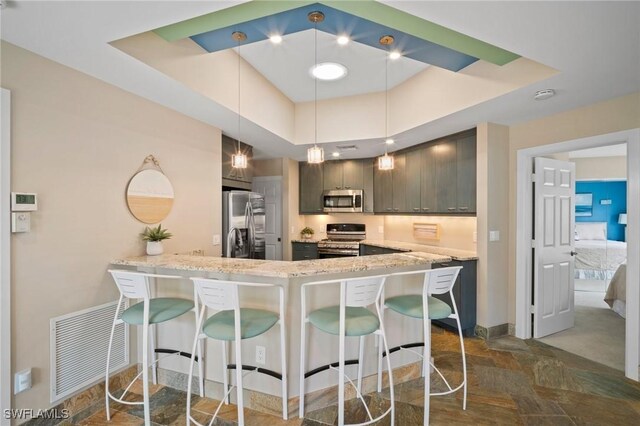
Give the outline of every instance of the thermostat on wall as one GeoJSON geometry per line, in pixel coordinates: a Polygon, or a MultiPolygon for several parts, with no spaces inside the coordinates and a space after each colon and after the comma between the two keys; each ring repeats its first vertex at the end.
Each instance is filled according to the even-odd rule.
{"type": "Polygon", "coordinates": [[[31,193],[11,192],[11,210],[15,212],[28,211],[37,211],[37,193],[31,193]]]}

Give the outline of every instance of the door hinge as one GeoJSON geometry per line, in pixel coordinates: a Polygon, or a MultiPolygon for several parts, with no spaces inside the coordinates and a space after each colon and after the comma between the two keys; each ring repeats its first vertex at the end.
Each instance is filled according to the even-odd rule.
{"type": "Polygon", "coordinates": [[[536,173],[532,173],[531,176],[531,180],[534,184],[537,180],[537,175],[536,173]]]}
{"type": "Polygon", "coordinates": [[[537,240],[533,239],[531,241],[531,248],[536,248],[536,241],[537,240]]]}
{"type": "Polygon", "coordinates": [[[530,308],[530,314],[535,314],[535,305],[531,305],[530,308]]]}

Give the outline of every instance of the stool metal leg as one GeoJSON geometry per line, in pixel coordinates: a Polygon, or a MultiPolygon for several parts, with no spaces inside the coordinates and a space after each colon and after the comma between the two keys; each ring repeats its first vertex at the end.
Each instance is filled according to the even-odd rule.
{"type": "MultiPolygon", "coordinates": [[[[205,361],[203,355],[202,339],[197,338],[197,343],[198,367],[198,373],[200,393],[200,397],[204,397],[204,363],[205,361]]],[[[196,336],[199,336],[200,330],[198,327],[198,314],[200,310],[199,307],[199,298],[197,292],[197,290],[194,285],[193,291],[194,293],[194,322],[196,326],[196,336]]],[[[192,356],[193,354],[195,348],[192,348],[192,356]]]]}
{"type": "Polygon", "coordinates": [[[149,334],[150,346],[152,378],[153,385],[157,385],[157,358],[155,350],[156,350],[156,325],[150,325],[150,330],[149,334]]]}
{"type": "Polygon", "coordinates": [[[345,328],[346,322],[345,302],[346,298],[346,285],[343,280],[340,285],[340,315],[339,319],[340,323],[339,330],[339,370],[338,393],[338,425],[340,426],[344,425],[344,400],[345,396],[344,393],[345,389],[344,382],[345,352],[345,336],[346,332],[345,328]]]}
{"type": "Polygon", "coordinates": [[[287,356],[286,347],[285,311],[284,304],[284,290],[281,286],[279,289],[280,302],[279,311],[280,344],[281,362],[281,372],[282,378],[281,382],[282,394],[282,403],[283,419],[288,420],[288,394],[287,365],[286,360],[287,356]]]}
{"type": "MultiPolygon", "coordinates": [[[[428,305],[428,301],[427,297],[423,297],[423,311],[424,355],[424,360],[429,360],[431,355],[431,322],[429,318],[428,305]]],[[[424,426],[428,426],[429,422],[430,396],[430,371],[423,367],[424,377],[424,417],[423,422],[424,426]]]]}
{"type": "Polygon", "coordinates": [[[106,364],[105,387],[105,402],[106,406],[105,410],[107,419],[109,422],[111,418],[110,413],[110,395],[109,390],[110,368],[110,361],[112,345],[115,329],[117,323],[121,305],[124,297],[120,295],[113,321],[110,336],[108,347],[106,364]]]}
{"type": "Polygon", "coordinates": [[[189,374],[187,384],[187,393],[186,422],[187,426],[191,425],[191,419],[190,415],[191,409],[191,390],[192,384],[193,370],[195,359],[195,354],[197,345],[199,345],[201,341],[200,336],[200,332],[204,316],[206,309],[207,308],[203,305],[199,314],[198,314],[196,310],[196,330],[194,340],[192,347],[189,370],[189,374]]]}
{"type": "Polygon", "coordinates": [[[299,385],[299,418],[304,419],[305,386],[306,348],[306,314],[305,287],[302,287],[301,292],[301,322],[300,329],[301,334],[300,339],[301,343],[300,350],[300,362],[299,385]]]}
{"type": "Polygon", "coordinates": [[[244,426],[244,415],[243,392],[243,376],[241,352],[241,340],[242,342],[240,331],[241,330],[240,323],[240,312],[237,307],[235,310],[235,341],[236,379],[237,402],[238,418],[238,426],[244,426]]]}
{"type": "Polygon", "coordinates": [[[145,298],[144,302],[143,325],[143,360],[142,364],[143,372],[143,389],[144,413],[145,425],[150,425],[151,423],[150,417],[149,390],[149,376],[148,372],[149,368],[149,300],[145,298]]]}
{"type": "Polygon", "coordinates": [[[228,365],[227,360],[227,353],[228,355],[227,346],[227,341],[221,341],[222,355],[222,364],[223,386],[223,390],[224,400],[225,404],[229,404],[229,398],[227,393],[229,389],[229,383],[228,379],[229,375],[227,365],[228,365]]]}
{"type": "Polygon", "coordinates": [[[357,388],[359,393],[362,393],[362,386],[363,370],[364,350],[365,336],[361,336],[359,340],[359,348],[358,367],[358,371],[357,388]]]}

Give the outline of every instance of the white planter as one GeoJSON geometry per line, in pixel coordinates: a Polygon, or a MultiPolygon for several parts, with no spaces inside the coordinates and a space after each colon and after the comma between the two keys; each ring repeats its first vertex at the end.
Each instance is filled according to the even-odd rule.
{"type": "Polygon", "coordinates": [[[146,249],[147,255],[159,255],[163,253],[163,247],[162,242],[158,241],[148,241],[147,244],[146,249]]]}

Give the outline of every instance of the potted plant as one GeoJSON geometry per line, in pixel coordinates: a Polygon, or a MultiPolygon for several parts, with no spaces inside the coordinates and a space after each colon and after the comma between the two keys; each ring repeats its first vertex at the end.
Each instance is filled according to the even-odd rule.
{"type": "Polygon", "coordinates": [[[172,237],[172,234],[167,231],[167,229],[162,229],[160,224],[156,227],[146,227],[144,231],[141,235],[143,240],[147,242],[146,251],[148,255],[159,255],[163,253],[162,240],[168,239],[172,237]]]}
{"type": "Polygon", "coordinates": [[[309,227],[306,227],[301,230],[301,237],[304,239],[311,239],[314,234],[314,230],[313,229],[309,227]]]}

